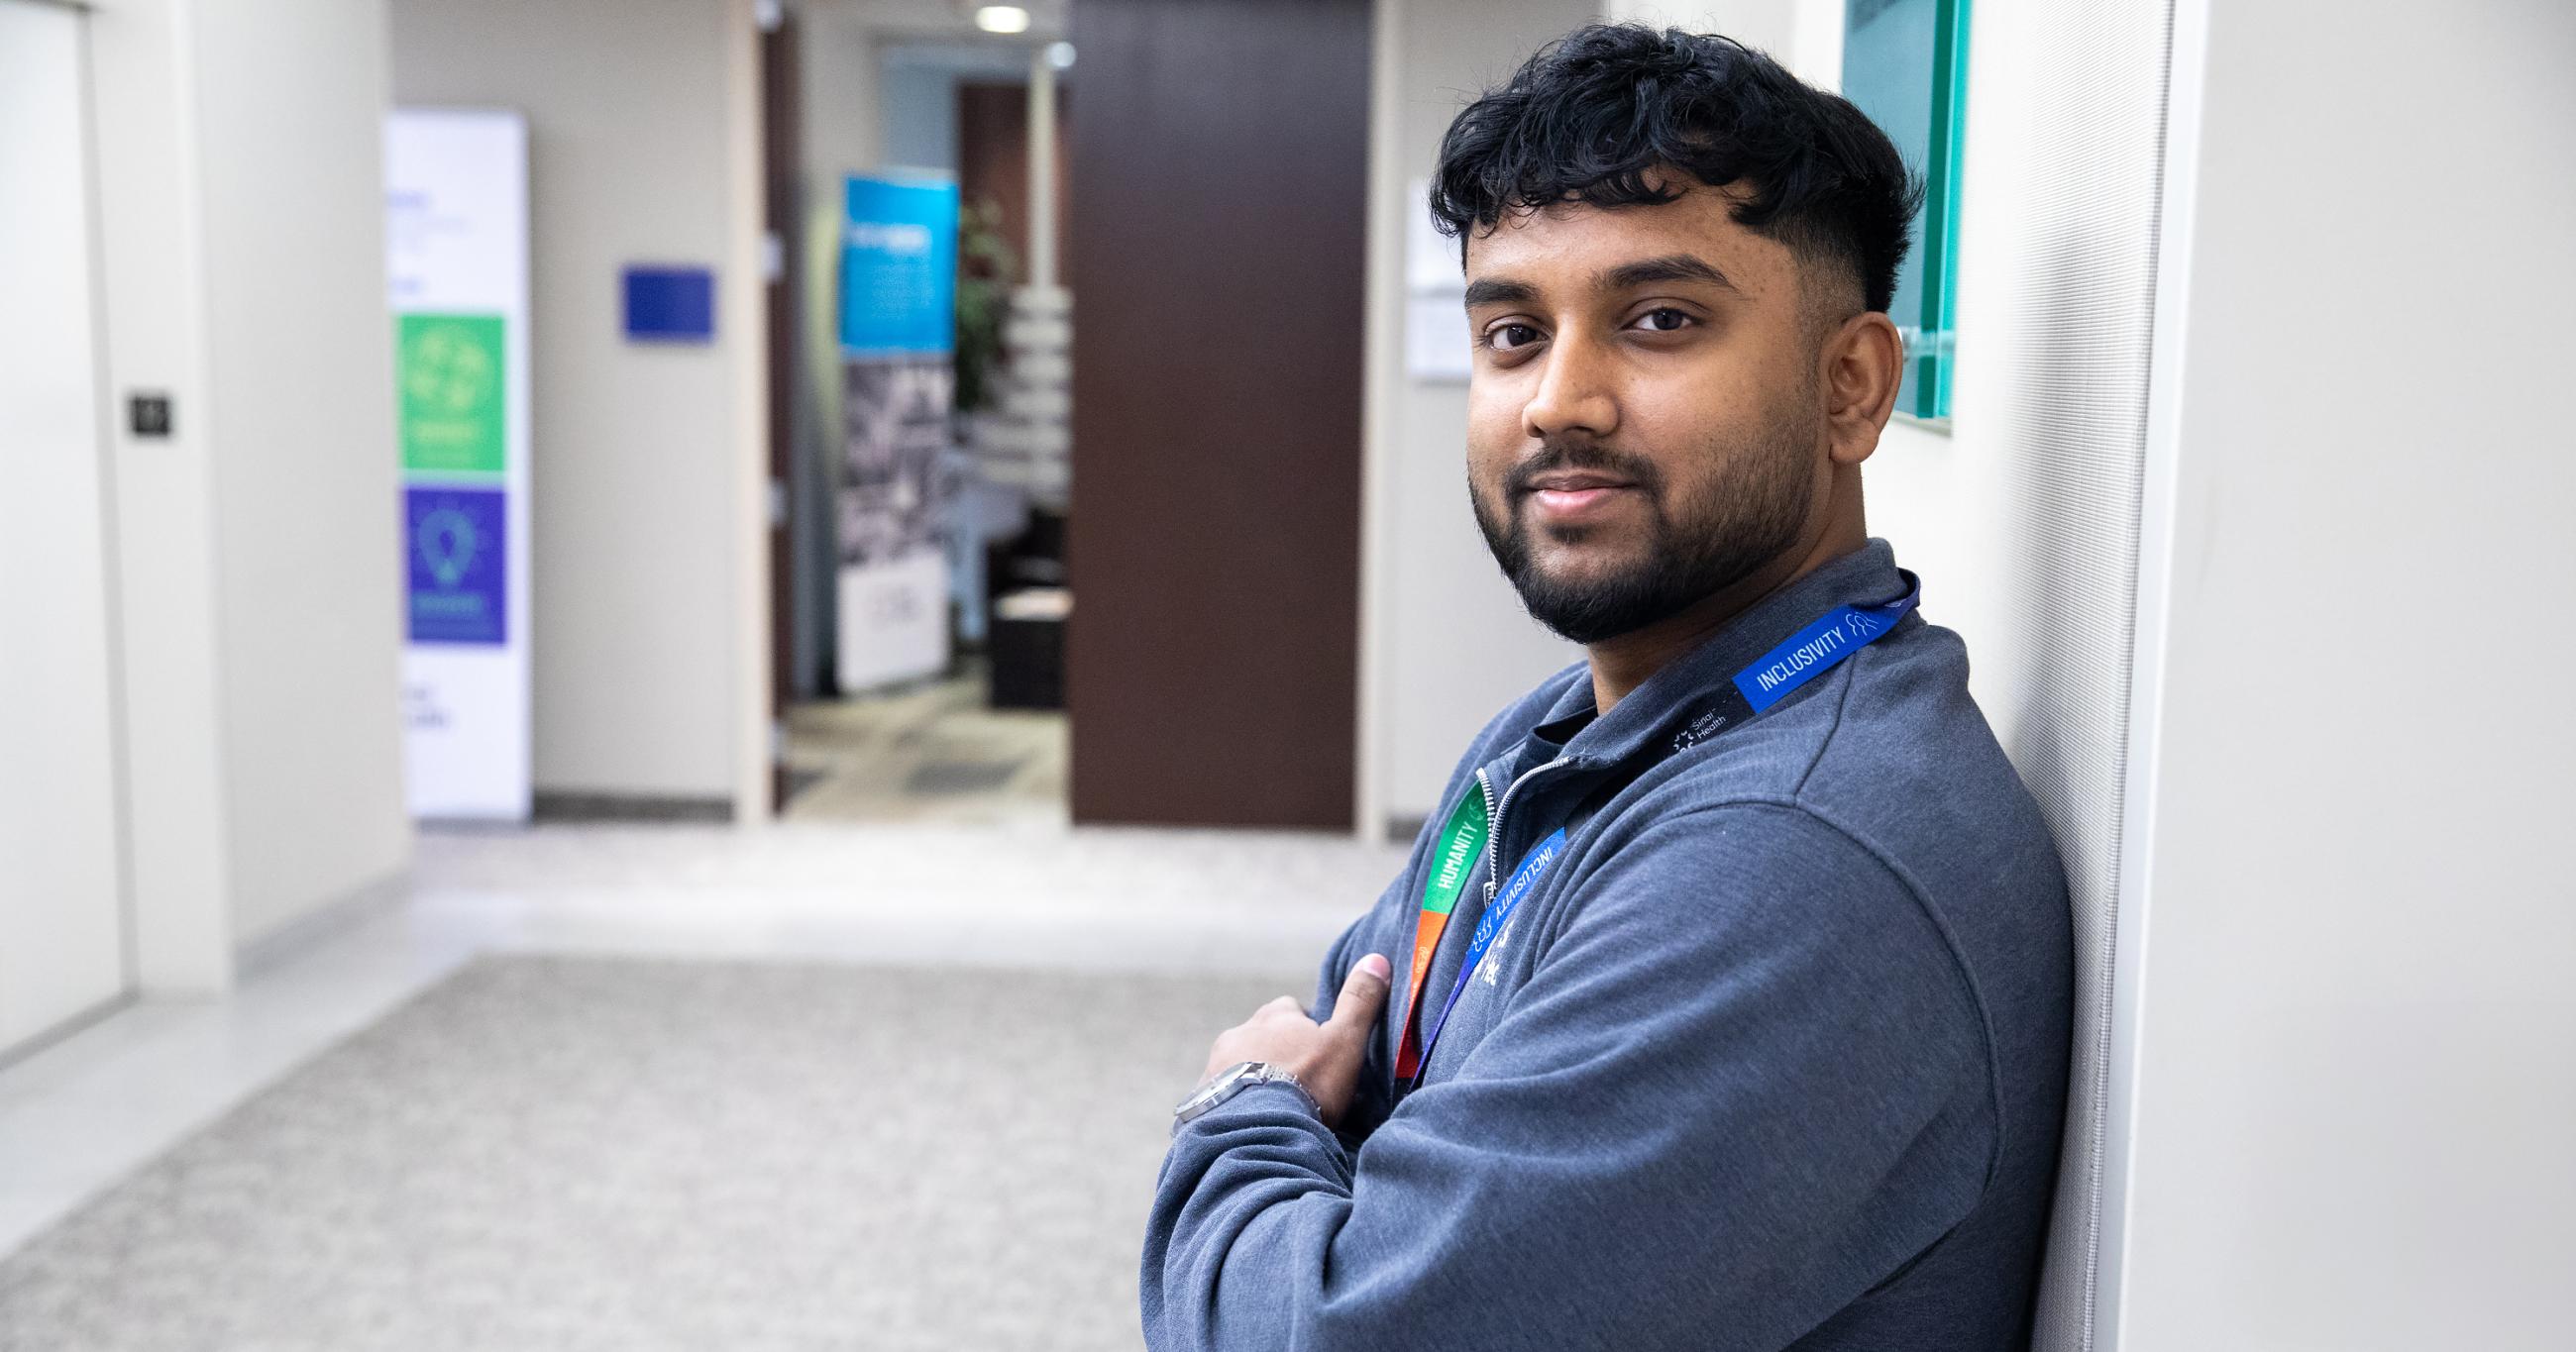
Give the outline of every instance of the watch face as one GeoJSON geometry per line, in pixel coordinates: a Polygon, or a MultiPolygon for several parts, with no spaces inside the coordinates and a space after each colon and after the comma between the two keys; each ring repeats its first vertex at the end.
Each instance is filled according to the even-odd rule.
{"type": "Polygon", "coordinates": [[[1222,1070],[1210,1083],[1199,1097],[1211,1099],[1221,1097],[1238,1083],[1242,1077],[1257,1069],[1257,1063],[1248,1061],[1239,1063],[1222,1070]]]}
{"type": "Polygon", "coordinates": [[[1203,1087],[1183,1102],[1177,1112],[1186,1115],[1202,1111],[1220,1101],[1238,1085],[1242,1077],[1256,1069],[1258,1063],[1247,1061],[1230,1066],[1219,1072],[1203,1087]]]}

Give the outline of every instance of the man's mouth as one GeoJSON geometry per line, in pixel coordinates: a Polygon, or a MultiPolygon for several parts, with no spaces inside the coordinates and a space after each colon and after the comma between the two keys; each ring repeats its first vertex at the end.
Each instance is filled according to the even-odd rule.
{"type": "Polygon", "coordinates": [[[1543,519],[1571,524],[1605,510],[1638,486],[1632,480],[1598,470],[1555,470],[1533,476],[1526,484],[1525,493],[1543,519]]]}
{"type": "Polygon", "coordinates": [[[1527,486],[1533,491],[1583,491],[1591,489],[1633,487],[1633,480],[1600,470],[1553,470],[1533,476],[1527,486]]]}

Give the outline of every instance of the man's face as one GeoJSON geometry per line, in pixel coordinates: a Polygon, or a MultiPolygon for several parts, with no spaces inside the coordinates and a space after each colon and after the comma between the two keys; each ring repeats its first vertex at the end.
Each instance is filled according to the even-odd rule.
{"type": "Polygon", "coordinates": [[[1814,332],[1792,251],[1733,222],[1723,192],[1697,184],[1671,204],[1604,209],[1565,203],[1513,218],[1467,243],[1468,321],[1475,348],[1470,390],[1469,481],[1474,509],[1489,546],[1535,617],[1570,639],[1588,643],[1636,630],[1743,579],[1795,546],[1824,503],[1831,479],[1814,332]]]}

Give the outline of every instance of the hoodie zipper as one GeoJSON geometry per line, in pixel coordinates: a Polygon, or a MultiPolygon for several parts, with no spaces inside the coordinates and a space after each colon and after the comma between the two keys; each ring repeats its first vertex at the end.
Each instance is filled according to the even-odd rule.
{"type": "Polygon", "coordinates": [[[1488,837],[1490,859],[1489,874],[1484,893],[1486,902],[1490,904],[1498,891],[1502,871],[1503,815],[1517,790],[1524,784],[1542,774],[1572,763],[1570,758],[1561,756],[1522,774],[1508,785],[1497,802],[1493,793],[1486,769],[1478,769],[1477,779],[1486,796],[1490,826],[1488,837]]]}

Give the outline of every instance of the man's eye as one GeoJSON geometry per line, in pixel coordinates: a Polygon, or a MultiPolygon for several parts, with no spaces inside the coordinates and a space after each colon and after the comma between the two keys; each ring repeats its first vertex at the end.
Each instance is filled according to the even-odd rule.
{"type": "Polygon", "coordinates": [[[1486,345],[1498,351],[1511,351],[1537,340],[1540,336],[1534,326],[1518,323],[1504,323],[1496,326],[1486,332],[1486,345]]]}
{"type": "Polygon", "coordinates": [[[1661,308],[1649,312],[1639,319],[1638,324],[1650,332],[1669,332],[1678,330],[1694,322],[1693,317],[1684,312],[1670,308],[1661,308]]]}

